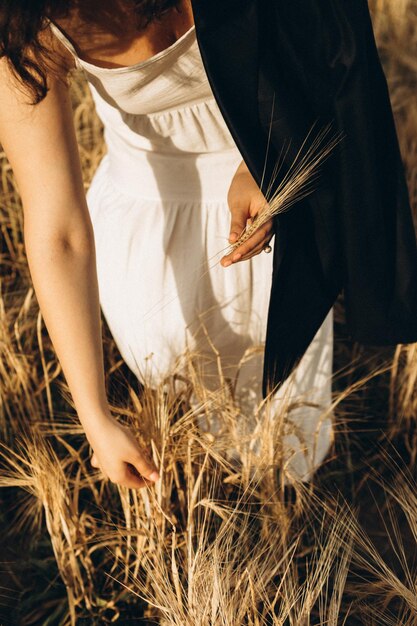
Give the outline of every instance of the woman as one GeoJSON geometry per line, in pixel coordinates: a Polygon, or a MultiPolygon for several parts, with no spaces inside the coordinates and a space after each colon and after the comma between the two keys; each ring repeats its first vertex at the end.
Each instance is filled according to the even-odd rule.
{"type": "MultiPolygon", "coordinates": [[[[29,266],[43,316],[65,374],[84,430],[94,452],[92,463],[114,482],[139,488],[158,478],[156,468],[130,432],[112,417],[105,396],[98,300],[123,357],[139,378],[156,385],[171,370],[176,359],[186,346],[200,353],[204,364],[212,344],[220,353],[225,374],[233,379],[245,350],[263,339],[271,287],[272,255],[259,253],[272,247],[273,223],[269,222],[238,249],[220,259],[224,269],[207,267],[222,247],[228,231],[232,244],[263,204],[256,149],[244,161],[225,124],[227,118],[230,130],[242,129],[235,137],[245,149],[245,128],[239,125],[239,115],[227,117],[227,89],[213,97],[197,44],[193,8],[199,18],[206,69],[213,67],[213,7],[187,1],[116,0],[73,2],[9,2],[3,4],[0,115],[0,138],[16,175],[25,211],[25,240],[29,266]],[[69,69],[81,65],[92,87],[97,110],[104,123],[108,153],[100,165],[85,201],[66,79],[69,69]],[[222,101],[224,120],[217,105],[222,101]]],[[[326,299],[327,311],[322,303],[293,344],[293,355],[300,356],[317,333],[294,374],[295,391],[318,405],[293,416],[311,437],[317,430],[322,410],[329,407],[332,339],[331,297],[326,299]]],[[[261,365],[258,359],[240,369],[237,390],[241,397],[260,397],[261,365]]],[[[310,454],[310,465],[301,469],[304,476],[324,457],[332,440],[330,419],[319,428],[319,454],[310,454]]],[[[277,402],[289,391],[284,384],[275,398],[277,402]]],[[[212,375],[209,362],[203,373],[208,384],[212,375]]],[[[282,354],[286,357],[286,336],[281,332],[282,354]]]]}

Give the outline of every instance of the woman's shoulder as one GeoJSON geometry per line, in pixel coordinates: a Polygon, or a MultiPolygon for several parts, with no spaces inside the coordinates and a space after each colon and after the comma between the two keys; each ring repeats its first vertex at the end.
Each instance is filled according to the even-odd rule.
{"type": "MultiPolygon", "coordinates": [[[[69,75],[72,70],[76,68],[76,63],[74,58],[69,51],[59,40],[55,35],[50,23],[47,23],[38,34],[37,39],[37,45],[33,48],[29,46],[25,51],[25,66],[28,73],[33,75],[36,80],[43,80],[43,75],[48,84],[55,79],[62,80],[66,83],[69,75]]],[[[3,86],[6,84],[17,93],[27,95],[24,87],[22,90],[22,81],[20,77],[12,66],[10,59],[7,55],[3,55],[0,59],[0,80],[3,86]]],[[[27,83],[30,84],[29,79],[27,83]]]]}

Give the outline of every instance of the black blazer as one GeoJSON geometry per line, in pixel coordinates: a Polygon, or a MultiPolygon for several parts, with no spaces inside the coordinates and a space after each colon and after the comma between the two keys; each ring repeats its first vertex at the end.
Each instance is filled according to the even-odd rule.
{"type": "Polygon", "coordinates": [[[417,342],[417,250],[410,206],[386,82],[377,52],[366,0],[192,0],[197,39],[213,93],[231,133],[257,183],[261,186],[272,108],[271,144],[266,162],[266,182],[270,182],[273,167],[284,145],[291,139],[288,164],[315,122],[320,127],[332,121],[334,130],[343,132],[344,138],[320,171],[319,184],[310,196],[276,218],[276,242],[264,364],[264,393],[284,380],[302,356],[340,292],[344,290],[348,328],[352,338],[361,342],[380,345],[417,342]]]}

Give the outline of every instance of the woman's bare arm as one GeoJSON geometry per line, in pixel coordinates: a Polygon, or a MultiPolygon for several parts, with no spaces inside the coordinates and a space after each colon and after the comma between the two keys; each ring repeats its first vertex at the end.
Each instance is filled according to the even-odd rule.
{"type": "Polygon", "coordinates": [[[93,230],[87,207],[77,146],[68,87],[57,75],[48,77],[50,89],[45,99],[37,105],[31,105],[10,71],[6,59],[0,59],[0,139],[15,174],[24,209],[24,238],[30,272],[44,321],[63,369],[81,422],[103,471],[112,481],[134,487],[143,486],[144,482],[130,472],[127,463],[133,464],[139,472],[148,478],[155,467],[138,446],[131,432],[120,426],[110,413],[105,392],[99,298],[93,230]]]}

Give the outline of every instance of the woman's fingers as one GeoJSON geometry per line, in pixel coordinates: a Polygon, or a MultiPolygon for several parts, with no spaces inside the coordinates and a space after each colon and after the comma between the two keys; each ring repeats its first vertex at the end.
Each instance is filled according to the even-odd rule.
{"type": "Polygon", "coordinates": [[[261,243],[256,246],[246,254],[239,259],[239,262],[248,260],[253,257],[261,253],[264,249],[269,243],[269,241],[262,241],[261,243]]]}
{"type": "Polygon", "coordinates": [[[141,488],[147,486],[151,486],[154,481],[150,480],[146,480],[137,470],[133,464],[127,463],[125,466],[125,472],[122,478],[118,482],[122,485],[131,488],[141,488]]]}
{"type": "Polygon", "coordinates": [[[138,453],[131,461],[131,465],[133,466],[133,471],[136,470],[140,476],[149,480],[150,481],[155,481],[160,478],[159,473],[154,464],[146,452],[138,453]]]}
{"type": "MultiPolygon", "coordinates": [[[[121,486],[132,488],[142,488],[146,486],[152,486],[155,481],[146,479],[136,468],[132,463],[123,463],[120,467],[111,470],[108,476],[102,471],[104,477],[112,482],[121,486]]],[[[100,468],[100,466],[94,464],[97,460],[96,457],[94,463],[92,457],[91,464],[95,467],[100,468]]]]}
{"type": "Polygon", "coordinates": [[[241,206],[235,206],[230,209],[231,215],[231,223],[229,237],[229,243],[234,243],[241,235],[245,229],[248,217],[248,209],[241,206]]]}
{"type": "Polygon", "coordinates": [[[233,263],[246,260],[260,253],[269,242],[273,234],[273,220],[268,220],[263,226],[256,230],[254,234],[246,241],[234,250],[228,255],[224,256],[221,260],[221,264],[225,267],[229,266],[233,263]]]}
{"type": "Polygon", "coordinates": [[[140,488],[152,485],[160,476],[149,456],[145,453],[135,455],[131,462],[125,462],[115,468],[112,468],[107,475],[101,467],[97,456],[94,452],[90,461],[92,466],[101,470],[104,476],[112,482],[124,486],[132,488],[140,488]]]}
{"type": "Polygon", "coordinates": [[[110,481],[118,485],[127,487],[132,488],[141,488],[152,483],[147,481],[141,476],[140,476],[132,465],[128,463],[123,463],[116,468],[113,468],[108,477],[110,481]]]}
{"type": "Polygon", "coordinates": [[[268,244],[272,236],[272,224],[267,223],[258,230],[245,242],[233,251],[232,256],[232,260],[235,260],[240,255],[237,260],[245,260],[251,256],[260,252],[261,252],[264,246],[268,244]]]}

